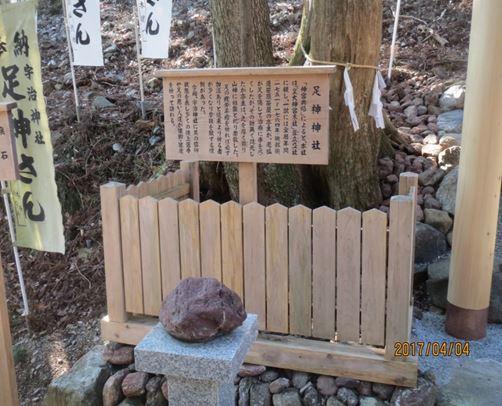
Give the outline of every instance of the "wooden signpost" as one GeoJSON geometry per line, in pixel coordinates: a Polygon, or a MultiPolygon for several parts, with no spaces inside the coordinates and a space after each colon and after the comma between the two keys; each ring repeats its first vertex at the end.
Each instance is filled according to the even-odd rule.
{"type": "MultiPolygon", "coordinates": [[[[3,404],[11,406],[19,404],[17,393],[17,389],[14,364],[12,353],[12,342],[10,330],[3,271],[3,267],[1,263],[1,255],[0,257],[0,372],[0,390],[3,404]]],[[[15,147],[15,140],[13,140],[10,129],[10,111],[16,106],[15,103],[0,103],[0,180],[4,181],[17,179],[18,172],[17,165],[17,159],[15,147]]]]}
{"type": "Polygon", "coordinates": [[[329,164],[329,79],[335,67],[322,67],[238,68],[174,70],[161,71],[158,76],[163,78],[166,134],[166,159],[177,160],[239,162],[240,202],[244,204],[257,200],[257,163],[302,164],[329,164]]]}

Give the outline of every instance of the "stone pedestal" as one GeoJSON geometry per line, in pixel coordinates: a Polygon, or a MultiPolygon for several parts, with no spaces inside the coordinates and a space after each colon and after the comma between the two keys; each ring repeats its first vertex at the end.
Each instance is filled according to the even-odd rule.
{"type": "Polygon", "coordinates": [[[135,362],[136,370],[166,376],[168,387],[169,404],[175,406],[185,406],[204,405],[233,406],[235,402],[235,391],[233,381],[250,347],[256,338],[258,332],[257,315],[249,315],[242,325],[231,333],[217,338],[207,343],[188,343],[180,341],[168,334],[160,323],[139,343],[135,350],[135,362]]]}

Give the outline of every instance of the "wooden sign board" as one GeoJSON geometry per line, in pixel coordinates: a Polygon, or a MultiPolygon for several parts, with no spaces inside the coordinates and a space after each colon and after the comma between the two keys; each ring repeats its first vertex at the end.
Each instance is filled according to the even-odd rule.
{"type": "Polygon", "coordinates": [[[238,162],[299,164],[329,164],[329,79],[335,67],[278,67],[274,68],[238,68],[175,70],[162,71],[157,75],[163,78],[166,142],[166,158],[176,160],[222,161],[238,162]]]}
{"type": "Polygon", "coordinates": [[[18,163],[15,143],[11,131],[11,110],[17,107],[15,103],[0,103],[0,180],[9,181],[18,179],[18,163]]]}

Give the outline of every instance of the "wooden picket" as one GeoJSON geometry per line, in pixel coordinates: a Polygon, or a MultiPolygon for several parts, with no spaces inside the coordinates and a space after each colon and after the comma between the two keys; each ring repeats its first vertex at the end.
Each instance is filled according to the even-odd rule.
{"type": "MultiPolygon", "coordinates": [[[[367,377],[357,362],[353,364],[354,349],[369,345],[375,348],[374,358],[381,363],[371,380],[405,385],[412,384],[416,378],[416,361],[393,358],[393,343],[409,339],[412,280],[414,212],[416,176],[404,175],[410,194],[392,197],[389,224],[387,214],[374,209],[363,213],[351,208],[336,211],[326,206],[312,210],[303,206],[287,208],[278,204],[266,207],[254,202],[244,205],[234,202],[222,204],[211,201],[200,203],[184,195],[175,199],[168,196],[181,193],[179,188],[190,183],[189,171],[181,170],[153,184],[148,183],[125,189],[124,185],[111,184],[102,188],[104,240],[109,314],[103,325],[104,338],[133,344],[150,328],[146,321],[133,321],[132,315],[156,316],[163,300],[182,278],[208,276],[222,281],[242,297],[247,311],[259,315],[261,332],[273,335],[268,339],[264,335],[249,356],[252,361],[279,367],[292,367],[313,372],[317,369],[308,362],[302,367],[302,359],[310,356],[303,347],[309,344],[317,355],[329,348],[317,340],[328,340],[340,345],[332,350],[342,358],[348,356],[347,365],[333,365],[331,374],[367,377]],[[270,355],[272,342],[281,342],[289,349],[282,355],[270,355]],[[296,341],[272,334],[293,334],[306,341],[296,341]],[[108,280],[117,282],[117,298],[108,280]],[[122,252],[117,260],[105,251],[122,252]],[[405,370],[406,377],[397,379],[405,370]]],[[[361,350],[360,356],[368,358],[368,354],[361,350]]]]}

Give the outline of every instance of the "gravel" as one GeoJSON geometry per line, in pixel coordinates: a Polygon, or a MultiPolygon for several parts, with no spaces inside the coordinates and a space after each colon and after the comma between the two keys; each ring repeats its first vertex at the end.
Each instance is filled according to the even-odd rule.
{"type": "MultiPolygon", "coordinates": [[[[447,335],[444,329],[444,325],[445,317],[434,313],[424,312],[421,320],[415,319],[412,334],[412,341],[439,342],[463,341],[447,335]]],[[[476,341],[471,341],[470,346],[470,355],[468,359],[472,360],[479,359],[492,359],[498,361],[502,361],[502,324],[489,324],[486,338],[476,341]]],[[[428,357],[423,354],[419,359],[419,366],[422,371],[430,370],[435,374],[437,384],[442,385],[447,383],[451,377],[452,370],[461,365],[468,358],[466,357],[445,357],[441,356],[437,357],[429,356],[428,357]]]]}

